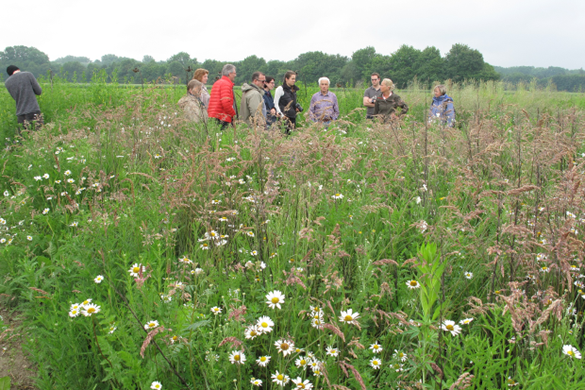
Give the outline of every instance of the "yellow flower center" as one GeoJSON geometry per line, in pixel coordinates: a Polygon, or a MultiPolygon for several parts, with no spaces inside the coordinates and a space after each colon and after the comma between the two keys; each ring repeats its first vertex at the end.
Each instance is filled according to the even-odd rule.
{"type": "Polygon", "coordinates": [[[235,361],[239,361],[240,359],[240,355],[234,355],[234,359],[235,361]]]}
{"type": "Polygon", "coordinates": [[[347,315],[344,317],[344,321],[351,322],[349,321],[353,321],[353,317],[349,315],[347,315]]]}
{"type": "Polygon", "coordinates": [[[339,197],[341,195],[338,193],[336,193],[336,196],[339,197]]]}
{"type": "Polygon", "coordinates": [[[274,304],[280,303],[279,302],[279,298],[277,297],[273,297],[275,298],[272,298],[271,302],[274,304]]]}
{"type": "Polygon", "coordinates": [[[268,326],[269,325],[265,322],[262,322],[261,325],[263,328],[267,328],[268,326]]]}
{"type": "Polygon", "coordinates": [[[449,325],[451,324],[447,325],[446,326],[447,330],[451,331],[455,330],[454,329],[453,325],[449,325]]]}
{"type": "Polygon", "coordinates": [[[570,356],[574,356],[575,355],[573,351],[571,350],[570,350],[566,353],[570,356]]]}
{"type": "Polygon", "coordinates": [[[282,381],[284,378],[285,377],[281,374],[280,373],[277,377],[278,380],[282,381]]]}
{"type": "Polygon", "coordinates": [[[417,282],[413,280],[411,281],[410,282],[411,287],[412,286],[416,286],[417,284],[417,282]]]}
{"type": "Polygon", "coordinates": [[[137,273],[141,270],[140,269],[139,267],[133,267],[133,273],[137,273]]]}
{"type": "Polygon", "coordinates": [[[373,365],[377,365],[380,363],[376,360],[374,360],[373,363],[373,365]]]}
{"type": "Polygon", "coordinates": [[[282,343],[280,346],[281,350],[287,350],[289,349],[289,345],[286,343],[282,343]]]}
{"type": "Polygon", "coordinates": [[[87,309],[87,311],[90,315],[91,314],[95,312],[95,308],[91,307],[87,309]]]}
{"type": "Polygon", "coordinates": [[[265,358],[264,356],[260,358],[261,363],[262,362],[265,362],[267,360],[266,357],[265,358]]]}
{"type": "Polygon", "coordinates": [[[331,354],[335,354],[336,352],[335,348],[334,350],[333,348],[331,351],[331,354]]]}
{"type": "Polygon", "coordinates": [[[257,334],[257,332],[253,330],[250,332],[251,337],[252,336],[256,336],[257,334]]]}
{"type": "Polygon", "coordinates": [[[306,361],[307,360],[303,359],[300,361],[300,365],[304,365],[302,366],[306,365],[306,361]]]}
{"type": "Polygon", "coordinates": [[[305,385],[302,383],[298,383],[297,388],[300,388],[305,389],[305,385]]]}
{"type": "Polygon", "coordinates": [[[154,323],[150,323],[149,326],[151,328],[155,327],[155,324],[154,323]]]}
{"type": "Polygon", "coordinates": [[[400,352],[398,356],[401,358],[405,357],[404,356],[404,353],[400,352]]]}

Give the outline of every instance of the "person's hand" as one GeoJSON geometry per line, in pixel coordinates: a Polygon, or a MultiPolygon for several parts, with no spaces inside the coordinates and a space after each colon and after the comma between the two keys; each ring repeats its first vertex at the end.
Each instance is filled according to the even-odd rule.
{"type": "Polygon", "coordinates": [[[301,111],[297,108],[296,107],[296,112],[300,112],[301,111]]]}

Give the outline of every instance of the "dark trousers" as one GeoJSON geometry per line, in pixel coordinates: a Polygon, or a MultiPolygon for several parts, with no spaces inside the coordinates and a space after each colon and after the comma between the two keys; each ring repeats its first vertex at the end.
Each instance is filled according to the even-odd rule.
{"type": "Polygon", "coordinates": [[[218,124],[220,124],[221,128],[219,129],[222,131],[226,129],[231,123],[229,122],[223,121],[217,118],[215,118],[218,124]]]}
{"type": "MultiPolygon", "coordinates": [[[[44,123],[42,115],[40,111],[37,112],[24,114],[22,115],[17,115],[18,123],[24,127],[24,129],[31,129],[36,130],[44,123]]],[[[20,125],[19,128],[20,131],[20,125]]]]}

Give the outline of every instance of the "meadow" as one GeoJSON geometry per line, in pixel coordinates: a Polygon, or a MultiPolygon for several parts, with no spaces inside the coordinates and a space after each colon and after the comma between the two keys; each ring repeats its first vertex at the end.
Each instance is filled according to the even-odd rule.
{"type": "MultiPolygon", "coordinates": [[[[5,144],[0,154],[0,304],[23,314],[26,348],[34,364],[38,389],[507,389],[582,389],[585,373],[583,364],[585,281],[584,260],[585,96],[526,86],[510,90],[502,83],[448,85],[457,110],[457,127],[448,129],[426,121],[431,92],[419,89],[396,91],[410,106],[409,116],[387,125],[366,121],[361,104],[363,90],[337,89],[342,118],[328,129],[301,120],[302,126],[289,137],[277,129],[268,131],[240,126],[220,132],[214,124],[196,125],[184,121],[176,103],[185,92],[185,87],[118,85],[96,77],[90,85],[80,86],[57,80],[42,83],[44,92],[39,101],[47,123],[41,130],[14,137],[14,105],[6,90],[0,91],[0,129],[5,144]]],[[[302,86],[298,97],[305,108],[317,86],[302,86]]],[[[0,342],[12,330],[0,329],[0,342]]]]}

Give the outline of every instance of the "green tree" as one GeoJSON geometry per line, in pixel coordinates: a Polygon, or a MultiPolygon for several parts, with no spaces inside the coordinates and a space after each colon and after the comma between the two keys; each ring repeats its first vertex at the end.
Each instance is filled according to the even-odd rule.
{"type": "Polygon", "coordinates": [[[237,73],[236,82],[237,86],[246,82],[250,83],[252,74],[257,71],[261,71],[261,69],[265,67],[266,61],[262,58],[257,57],[255,54],[251,56],[247,57],[238,64],[236,69],[237,73]]]}
{"type": "Polygon", "coordinates": [[[91,61],[88,57],[67,55],[67,56],[59,58],[53,61],[52,62],[52,63],[63,64],[70,62],[78,62],[85,66],[92,62],[91,61]]]}
{"type": "Polygon", "coordinates": [[[142,63],[146,64],[151,62],[155,62],[155,58],[149,55],[144,55],[142,61],[142,63]]]}
{"type": "Polygon", "coordinates": [[[486,67],[482,54],[477,50],[473,49],[466,45],[462,44],[454,44],[445,57],[445,71],[446,77],[458,82],[468,79],[473,79],[477,80],[482,79],[487,80],[499,78],[492,66],[486,67]]]}
{"type": "Polygon", "coordinates": [[[421,52],[413,47],[412,46],[402,45],[399,49],[390,56],[390,66],[391,78],[396,86],[399,88],[404,88],[417,76],[419,68],[421,64],[420,60],[421,52]]]}
{"type": "Polygon", "coordinates": [[[441,56],[440,51],[434,47],[426,47],[421,53],[419,57],[419,66],[416,75],[419,81],[428,84],[430,84],[435,81],[442,81],[445,79],[444,70],[444,60],[441,56]]]}
{"type": "Polygon", "coordinates": [[[33,47],[21,46],[12,46],[10,47],[6,47],[4,51],[0,51],[0,66],[4,72],[8,65],[13,65],[17,66],[24,71],[28,71],[32,73],[37,77],[43,74],[50,67],[49,58],[46,54],[33,47]]]}
{"type": "MultiPolygon", "coordinates": [[[[352,60],[353,64],[352,69],[355,69],[357,76],[360,80],[368,80],[371,74],[371,66],[373,61],[377,55],[374,47],[366,47],[366,48],[358,50],[352,54],[352,60]]],[[[347,68],[345,73],[347,73],[347,68]]]]}
{"type": "Polygon", "coordinates": [[[66,79],[71,82],[81,82],[86,80],[81,80],[82,73],[86,71],[85,66],[79,62],[75,61],[76,62],[68,62],[62,65],[60,71],[60,75],[66,79]]]}

